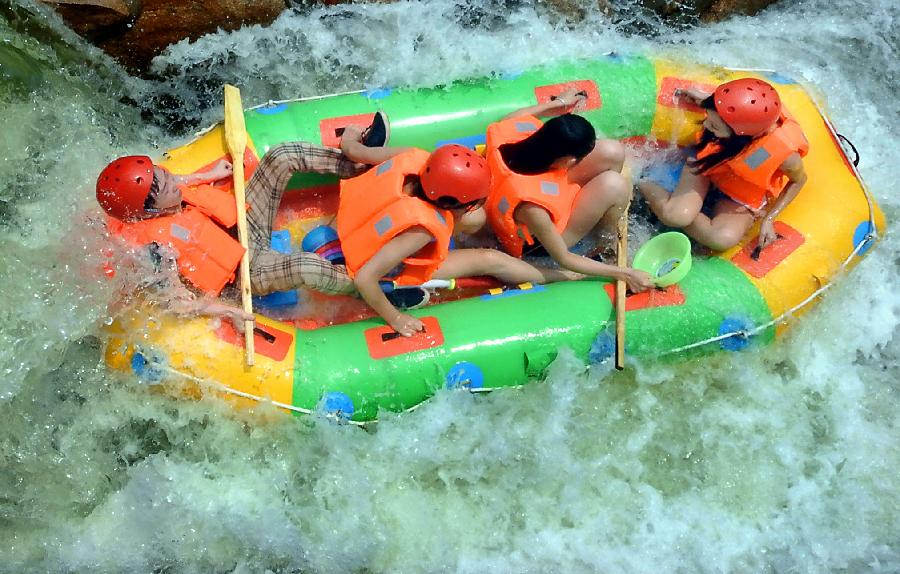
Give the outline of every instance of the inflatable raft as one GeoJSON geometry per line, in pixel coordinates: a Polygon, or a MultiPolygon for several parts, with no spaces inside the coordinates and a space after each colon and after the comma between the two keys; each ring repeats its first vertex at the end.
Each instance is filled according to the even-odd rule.
{"type": "MultiPolygon", "coordinates": [[[[876,242],[885,221],[813,95],[790,79],[772,72],[703,68],[644,57],[607,55],[598,58],[424,90],[377,90],[266,104],[246,111],[248,177],[258,157],[280,142],[303,140],[337,147],[344,125],[368,125],[376,109],[388,112],[392,126],[391,144],[431,149],[453,142],[476,148],[483,143],[487,125],[513,110],[547,100],[573,84],[589,94],[585,115],[605,137],[624,139],[641,148],[689,143],[702,117],[700,110],[677,104],[672,95],[676,88],[699,87],[711,92],[721,82],[749,75],[774,84],[789,112],[800,122],[811,146],[804,162],[809,178],[797,199],[777,219],[778,242],[759,253],[755,226],[739,246],[712,256],[694,257],[692,269],[682,281],[665,289],[629,296],[626,303],[627,333],[626,354],[632,357],[681,356],[723,351],[737,352],[770,343],[815,302],[837,275],[856,264],[876,242]]],[[[599,279],[539,286],[470,291],[470,296],[411,311],[425,322],[426,332],[410,338],[399,337],[378,318],[362,318],[355,310],[340,317],[308,317],[290,323],[258,315],[255,367],[244,366],[243,341],[226,322],[126,313],[109,328],[104,360],[113,368],[129,371],[144,381],[219,392],[242,401],[267,401],[294,413],[327,412],[357,423],[376,419],[380,410],[401,411],[415,407],[440,389],[461,386],[476,392],[521,385],[539,379],[560,348],[569,348],[584,360],[601,361],[614,351],[614,301],[612,285],[599,279]]],[[[306,174],[293,178],[277,222],[283,249],[299,249],[305,233],[334,215],[338,191],[336,179],[306,174]]],[[[221,123],[184,146],[169,152],[162,164],[175,173],[191,173],[227,156],[221,123]]],[[[323,297],[302,292],[301,298],[323,297]]]]}

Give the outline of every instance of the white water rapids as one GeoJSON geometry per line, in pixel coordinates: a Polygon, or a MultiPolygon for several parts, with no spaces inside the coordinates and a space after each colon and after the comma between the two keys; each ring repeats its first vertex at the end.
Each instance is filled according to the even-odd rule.
{"type": "Polygon", "coordinates": [[[529,2],[443,0],[342,6],[285,14],[268,28],[254,27],[175,45],[155,62],[161,81],[136,80],[64,28],[49,8],[24,0],[0,8],[0,36],[5,56],[0,97],[0,342],[0,572],[564,572],[577,573],[704,572],[900,572],[900,299],[897,179],[900,120],[900,7],[892,0],[804,0],[780,3],[760,15],[687,30],[673,30],[635,13],[629,22],[612,24],[587,1],[584,20],[569,23],[529,2]],[[93,188],[97,172],[117,153],[157,153],[187,140],[183,125],[199,126],[219,120],[222,82],[240,84],[246,104],[381,86],[428,86],[612,50],[671,55],[704,63],[778,69],[823,93],[833,122],[861,151],[861,173],[888,217],[889,231],[873,252],[782,340],[762,351],[672,364],[638,364],[621,375],[589,369],[566,353],[552,366],[547,383],[482,397],[445,391],[411,414],[386,416],[371,433],[318,420],[236,411],[214,397],[195,402],[160,395],[105,370],[98,344],[111,287],[96,275],[98,233],[93,188]]]}

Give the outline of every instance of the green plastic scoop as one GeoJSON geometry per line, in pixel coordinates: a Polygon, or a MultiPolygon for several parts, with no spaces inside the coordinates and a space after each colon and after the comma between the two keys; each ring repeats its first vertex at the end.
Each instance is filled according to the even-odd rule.
{"type": "Polygon", "coordinates": [[[683,279],[690,270],[692,262],[691,253],[691,243],[687,236],[678,232],[665,232],[653,238],[640,247],[633,260],[633,268],[647,272],[654,278],[654,283],[659,287],[665,287],[676,283],[683,279]]]}

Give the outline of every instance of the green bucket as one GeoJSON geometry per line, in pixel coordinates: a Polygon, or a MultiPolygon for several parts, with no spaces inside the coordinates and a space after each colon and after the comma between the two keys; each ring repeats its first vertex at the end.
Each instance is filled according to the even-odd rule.
{"type": "Polygon", "coordinates": [[[676,283],[685,277],[690,270],[692,262],[691,253],[691,243],[687,236],[678,232],[665,232],[653,238],[640,247],[633,260],[633,268],[647,272],[654,278],[654,283],[659,287],[665,287],[676,283]]]}

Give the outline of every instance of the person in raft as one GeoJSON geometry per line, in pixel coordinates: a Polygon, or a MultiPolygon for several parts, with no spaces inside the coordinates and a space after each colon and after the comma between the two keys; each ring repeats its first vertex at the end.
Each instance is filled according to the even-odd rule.
{"type": "MultiPolygon", "coordinates": [[[[150,280],[158,287],[154,292],[165,301],[167,309],[176,313],[230,317],[236,324],[252,319],[239,308],[216,299],[233,280],[245,250],[234,237],[237,213],[233,194],[206,184],[232,178],[233,170],[230,162],[221,160],[207,170],[188,175],[176,175],[157,165],[147,156],[126,156],[114,160],[99,175],[96,188],[97,201],[108,215],[107,226],[110,232],[133,244],[148,246],[158,276],[150,280]],[[189,290],[179,281],[172,281],[166,276],[175,272],[194,290],[189,290]]],[[[271,248],[272,226],[283,194],[292,175],[298,172],[333,174],[343,178],[359,175],[371,166],[351,160],[337,149],[301,142],[291,142],[273,147],[265,154],[246,185],[248,236],[251,282],[254,295],[305,287],[331,294],[356,294],[356,289],[344,266],[332,264],[313,252],[279,253],[271,248]]],[[[362,146],[384,146],[389,135],[385,116],[380,112],[358,143],[362,146]]]]}
{"type": "Polygon", "coordinates": [[[490,184],[490,174],[484,158],[467,148],[456,144],[445,145],[430,154],[422,149],[391,147],[372,148],[360,145],[358,128],[348,127],[343,134],[341,147],[345,155],[353,160],[378,166],[357,177],[342,181],[337,218],[337,230],[349,273],[353,277],[361,296],[396,332],[407,337],[425,329],[420,320],[400,311],[389,302],[379,285],[380,280],[389,278],[399,285],[420,285],[431,279],[450,279],[473,276],[490,275],[508,284],[539,283],[579,278],[576,274],[538,268],[494,249],[450,249],[449,244],[454,232],[474,233],[484,224],[484,217],[481,208],[487,197],[490,184]]]}
{"type": "Polygon", "coordinates": [[[801,158],[807,154],[809,145],[798,123],[787,114],[775,89],[767,83],[758,79],[744,78],[721,84],[712,95],[695,89],[676,90],[675,96],[700,107],[706,112],[694,155],[688,159],[674,192],[670,193],[657,183],[647,181],[639,182],[638,187],[650,208],[663,224],[684,229],[687,234],[711,249],[723,251],[737,244],[757,219],[761,218],[758,248],[763,249],[777,239],[774,220],[795,198],[807,179],[801,158]],[[714,200],[711,215],[705,214],[704,203],[712,187],[722,193],[709,196],[714,200]]]}
{"type": "Polygon", "coordinates": [[[488,221],[505,251],[515,257],[526,255],[548,255],[565,269],[582,274],[624,280],[632,292],[643,291],[653,286],[650,275],[642,271],[614,266],[571,252],[570,248],[594,230],[599,242],[613,237],[617,221],[624,214],[631,197],[631,182],[621,173],[625,162],[625,146],[613,140],[597,140],[594,128],[585,118],[568,112],[579,108],[585,100],[584,94],[570,88],[554,100],[514,111],[488,127],[486,151],[488,165],[492,175],[491,189],[485,207],[488,221]],[[544,123],[537,116],[555,116],[544,123]]]}

